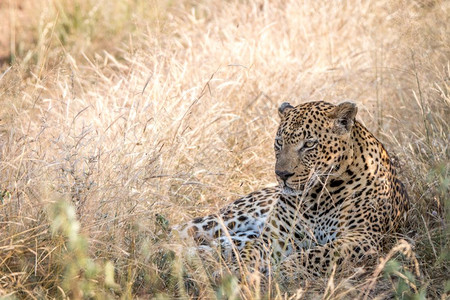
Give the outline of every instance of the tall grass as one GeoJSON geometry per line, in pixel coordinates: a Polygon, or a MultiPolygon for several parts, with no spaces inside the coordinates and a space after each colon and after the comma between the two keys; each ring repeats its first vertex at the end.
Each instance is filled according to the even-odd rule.
{"type": "Polygon", "coordinates": [[[278,298],[310,296],[331,299],[387,296],[444,298],[450,289],[449,250],[449,177],[450,34],[449,25],[450,3],[445,1],[159,1],[23,0],[0,4],[0,13],[8,29],[9,51],[0,74],[0,191],[0,295],[15,298],[147,298],[151,297],[256,298],[263,292],[249,285],[239,285],[234,277],[213,280],[211,270],[221,268],[215,260],[206,265],[194,257],[185,258],[183,244],[167,237],[168,225],[213,212],[236,197],[274,183],[272,141],[278,122],[276,107],[285,100],[294,104],[314,100],[337,102],[350,98],[359,105],[359,118],[373,131],[396,157],[402,178],[407,185],[413,205],[409,224],[398,237],[408,240],[413,248],[395,248],[410,258],[417,257],[420,275],[401,255],[390,254],[394,261],[362,283],[354,276],[319,279],[317,285],[303,282],[287,290],[281,282],[274,282],[266,297],[278,298]]]}

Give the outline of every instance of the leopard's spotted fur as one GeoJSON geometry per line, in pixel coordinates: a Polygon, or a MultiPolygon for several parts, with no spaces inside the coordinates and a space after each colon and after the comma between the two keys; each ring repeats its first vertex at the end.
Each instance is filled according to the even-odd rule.
{"type": "Polygon", "coordinates": [[[275,170],[279,186],[258,191],[241,198],[225,207],[217,214],[197,218],[174,229],[182,235],[193,237],[198,243],[213,242],[220,245],[224,255],[233,264],[236,260],[234,253],[239,253],[241,259],[253,270],[267,271],[270,262],[276,271],[294,265],[304,269],[307,273],[320,275],[328,271],[333,261],[341,264],[345,260],[355,264],[363,263],[380,249],[384,235],[395,231],[405,218],[409,201],[404,187],[397,176],[388,154],[383,146],[362,124],[355,120],[357,109],[353,103],[346,102],[336,105],[324,102],[310,102],[294,107],[284,102],[279,109],[281,120],[275,140],[276,165],[275,170]]]}

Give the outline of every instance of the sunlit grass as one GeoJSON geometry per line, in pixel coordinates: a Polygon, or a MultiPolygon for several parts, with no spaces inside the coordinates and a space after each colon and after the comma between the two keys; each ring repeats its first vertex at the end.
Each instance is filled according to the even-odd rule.
{"type": "Polygon", "coordinates": [[[450,31],[449,26],[450,4],[445,1],[259,1],[91,1],[41,0],[0,2],[0,13],[9,29],[9,54],[0,70],[0,192],[0,296],[8,295],[15,298],[150,297],[257,298],[262,292],[272,298],[314,296],[329,299],[397,296],[443,298],[449,290],[449,124],[450,31]],[[323,278],[287,288],[282,282],[273,282],[266,292],[250,285],[239,285],[234,277],[213,278],[212,272],[226,267],[214,258],[207,264],[194,257],[187,258],[183,244],[166,236],[168,225],[213,212],[240,195],[274,184],[272,143],[278,120],[276,109],[281,102],[289,101],[293,104],[315,100],[338,102],[348,98],[359,105],[358,117],[386,146],[395,157],[413,204],[408,224],[397,238],[409,241],[413,248],[392,242],[394,262],[379,262],[385,271],[370,270],[363,281],[357,276],[323,278]],[[418,259],[420,275],[416,274],[411,253],[418,259]]]}

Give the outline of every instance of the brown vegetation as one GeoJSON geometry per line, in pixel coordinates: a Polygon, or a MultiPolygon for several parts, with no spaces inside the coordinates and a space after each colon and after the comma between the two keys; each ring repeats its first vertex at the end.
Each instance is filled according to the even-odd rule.
{"type": "Polygon", "coordinates": [[[407,184],[413,204],[409,224],[401,236],[412,245],[400,244],[395,249],[418,258],[420,277],[406,267],[400,254],[389,253],[395,260],[381,263],[376,273],[363,284],[352,278],[322,278],[322,289],[306,284],[288,292],[281,283],[273,282],[269,298],[308,295],[329,299],[396,296],[442,298],[450,291],[449,210],[450,29],[450,1],[387,1],[192,1],[12,0],[0,2],[0,154],[0,295],[15,298],[137,298],[187,296],[234,298],[234,291],[244,299],[258,298],[259,291],[243,284],[238,291],[235,279],[226,277],[222,282],[210,282],[205,268],[197,261],[186,262],[175,252],[162,250],[167,243],[175,250],[177,241],[166,241],[164,229],[170,224],[215,211],[226,202],[239,196],[274,183],[272,142],[278,120],[276,109],[283,100],[294,104],[313,100],[340,101],[350,99],[359,105],[359,120],[375,133],[397,159],[403,181],[407,184]]]}

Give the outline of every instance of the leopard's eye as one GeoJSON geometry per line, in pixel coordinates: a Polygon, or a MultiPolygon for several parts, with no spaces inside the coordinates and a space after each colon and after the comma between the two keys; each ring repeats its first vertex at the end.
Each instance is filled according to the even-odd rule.
{"type": "Polygon", "coordinates": [[[315,143],[312,141],[308,141],[305,143],[305,147],[309,148],[313,147],[315,143]]]}
{"type": "Polygon", "coordinates": [[[308,149],[315,147],[317,144],[317,140],[308,140],[306,141],[305,142],[303,148],[308,149]]]}
{"type": "Polygon", "coordinates": [[[274,145],[275,151],[277,151],[281,150],[282,146],[283,146],[282,139],[281,137],[277,137],[276,136],[274,145]]]}

